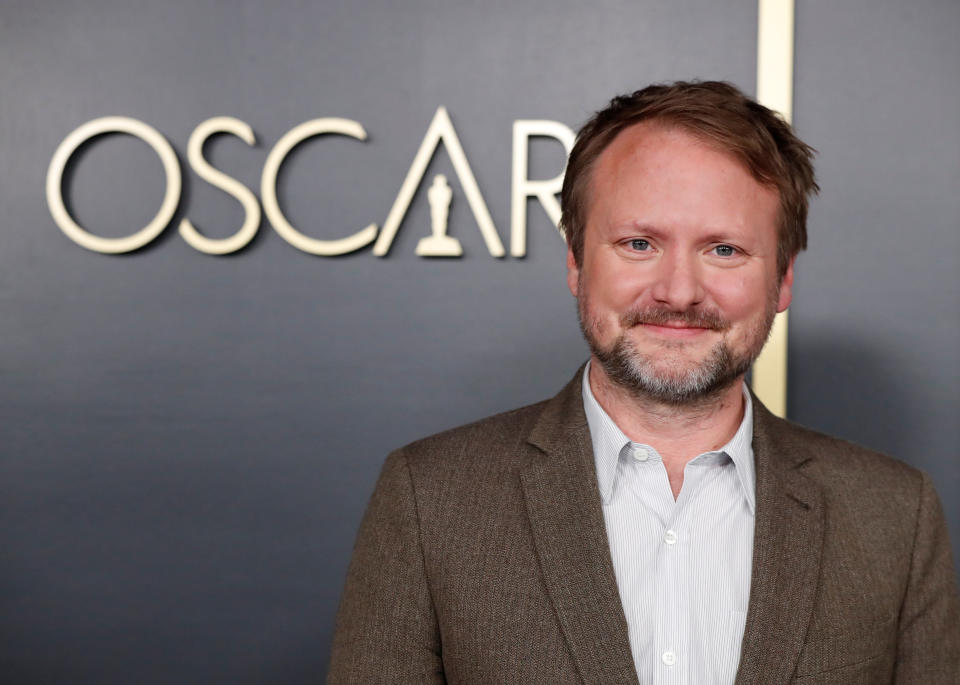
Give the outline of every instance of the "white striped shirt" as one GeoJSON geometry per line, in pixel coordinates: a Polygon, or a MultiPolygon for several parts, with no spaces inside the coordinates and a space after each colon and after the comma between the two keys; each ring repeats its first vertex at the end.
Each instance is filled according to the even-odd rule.
{"type": "Polygon", "coordinates": [[[735,436],[719,450],[701,454],[686,464],[681,492],[675,502],[662,458],[652,446],[630,441],[597,402],[589,387],[589,363],[583,374],[583,401],[592,441],[607,534],[620,596],[629,629],[629,640],[637,673],[642,684],[696,685],[733,683],[738,665],[750,590],[755,504],[755,472],[752,445],[752,401],[744,386],[745,415],[735,436]]]}

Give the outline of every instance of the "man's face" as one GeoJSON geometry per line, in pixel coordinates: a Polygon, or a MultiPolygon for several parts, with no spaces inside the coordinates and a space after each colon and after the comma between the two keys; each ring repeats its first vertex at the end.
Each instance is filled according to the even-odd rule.
{"type": "Polygon", "coordinates": [[[609,378],[635,396],[673,404],[688,404],[716,394],[742,377],[762,348],[776,312],[785,310],[791,301],[792,262],[783,279],[778,279],[776,224],[780,200],[776,190],[758,183],[738,160],[709,146],[685,131],[645,121],[622,131],[600,156],[593,169],[589,193],[582,264],[578,267],[568,251],[568,285],[578,301],[581,326],[595,358],[609,378]]]}

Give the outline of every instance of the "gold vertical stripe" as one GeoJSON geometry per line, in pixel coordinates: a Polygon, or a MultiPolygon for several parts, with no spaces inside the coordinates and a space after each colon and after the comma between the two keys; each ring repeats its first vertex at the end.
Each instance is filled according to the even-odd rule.
{"type": "MultiPolygon", "coordinates": [[[[760,103],[778,112],[790,123],[792,117],[793,65],[794,43],[794,0],[759,0],[758,13],[757,96],[760,103]]],[[[787,311],[776,316],[770,337],[753,367],[752,378],[752,389],[764,404],[775,414],[782,417],[786,416],[787,406],[787,311]]]]}
{"type": "Polygon", "coordinates": [[[763,105],[778,112],[790,123],[792,117],[793,64],[794,44],[794,0],[759,0],[758,17],[757,99],[763,105]]]}

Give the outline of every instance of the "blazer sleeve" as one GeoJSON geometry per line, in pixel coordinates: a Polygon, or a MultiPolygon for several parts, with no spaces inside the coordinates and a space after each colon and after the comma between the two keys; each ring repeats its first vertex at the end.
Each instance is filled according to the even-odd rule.
{"type": "Polygon", "coordinates": [[[928,476],[924,472],[922,479],[913,552],[907,589],[901,609],[895,683],[903,685],[915,683],[954,685],[960,683],[960,604],[947,527],[940,503],[928,476]]]}
{"type": "Polygon", "coordinates": [[[354,683],[444,683],[440,648],[440,635],[426,576],[414,488],[406,457],[399,450],[387,458],[362,522],[355,545],[336,622],[328,681],[330,685],[354,683]]]}

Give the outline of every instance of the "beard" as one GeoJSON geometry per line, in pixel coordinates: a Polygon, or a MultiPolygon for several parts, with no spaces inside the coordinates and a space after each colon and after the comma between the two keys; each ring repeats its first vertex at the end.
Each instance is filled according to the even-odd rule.
{"type": "Polygon", "coordinates": [[[678,406],[701,404],[717,397],[745,374],[759,355],[768,337],[776,313],[779,288],[775,286],[769,294],[763,316],[748,327],[747,336],[742,345],[735,348],[726,340],[718,341],[700,361],[687,360],[682,352],[687,343],[680,341],[664,341],[656,352],[642,353],[627,333],[633,327],[644,324],[663,325],[682,323],[688,326],[723,331],[730,329],[730,323],[714,310],[699,308],[677,311],[661,306],[653,306],[629,311],[620,318],[621,333],[611,345],[604,347],[596,334],[603,324],[590,314],[587,307],[588,298],[584,287],[578,294],[578,316],[582,332],[592,352],[611,381],[639,400],[678,406]]]}

